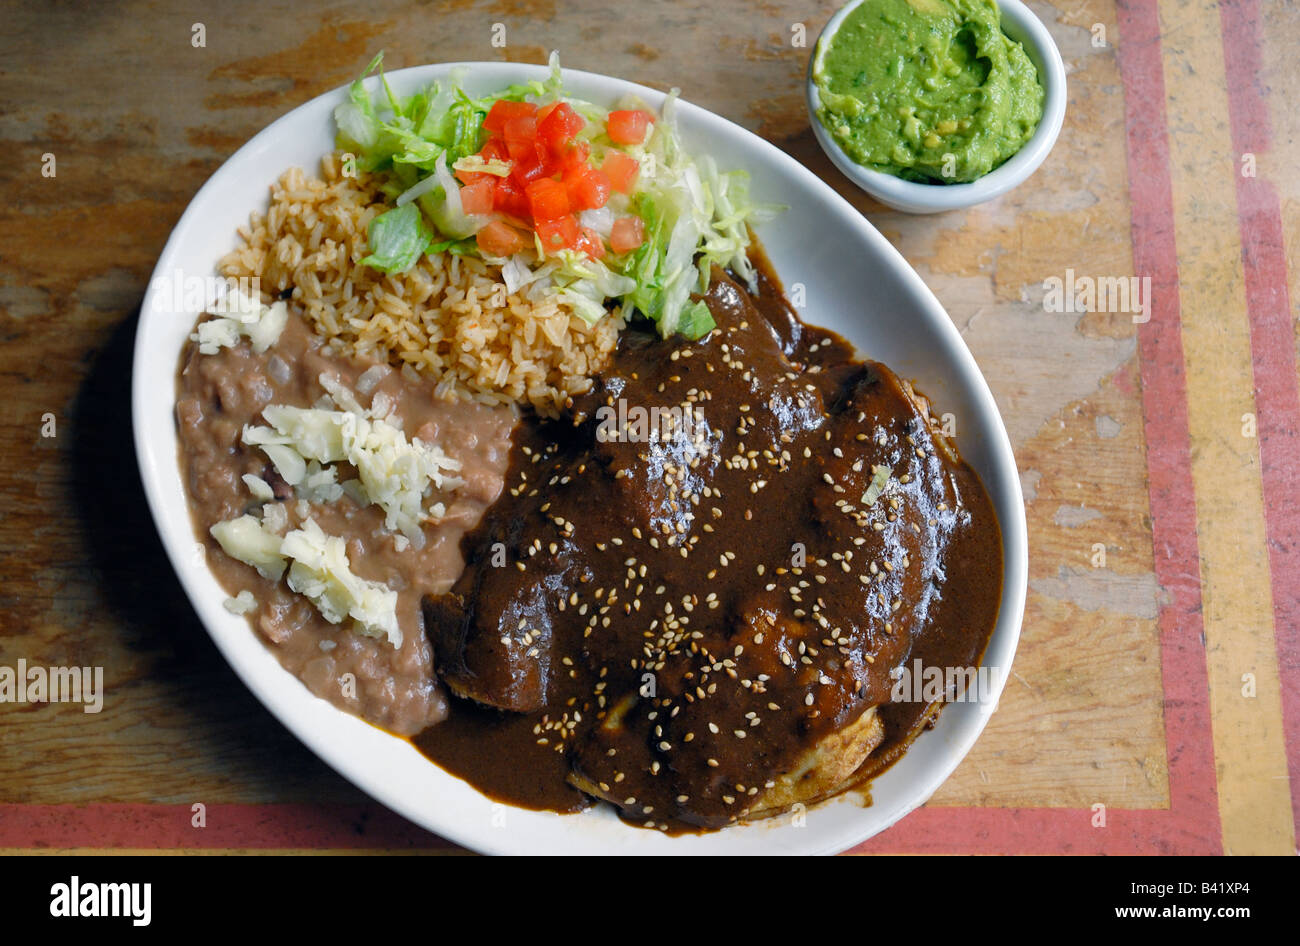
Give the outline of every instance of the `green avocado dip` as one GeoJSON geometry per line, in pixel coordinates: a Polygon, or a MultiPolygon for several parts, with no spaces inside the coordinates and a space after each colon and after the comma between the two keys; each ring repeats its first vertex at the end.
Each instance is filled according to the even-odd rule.
{"type": "Polygon", "coordinates": [[[816,115],[846,154],[858,164],[919,183],[961,183],[975,180],[1005,162],[1030,139],[1043,115],[1044,92],[1035,68],[1022,46],[1002,32],[999,11],[994,0],[864,0],[815,51],[813,74],[821,102],[816,115]]]}

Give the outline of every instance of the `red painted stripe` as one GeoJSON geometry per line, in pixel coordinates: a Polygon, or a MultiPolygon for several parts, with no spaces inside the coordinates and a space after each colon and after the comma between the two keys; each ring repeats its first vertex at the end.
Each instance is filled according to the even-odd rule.
{"type": "MultiPolygon", "coordinates": [[[[1250,332],[1267,541],[1273,599],[1274,625],[1294,824],[1300,829],[1300,507],[1295,500],[1300,493],[1300,394],[1298,387],[1285,243],[1279,199],[1272,182],[1261,176],[1244,177],[1239,164],[1234,170],[1250,332]]],[[[1261,78],[1261,36],[1258,0],[1225,0],[1220,5],[1232,141],[1238,162],[1246,151],[1258,156],[1272,146],[1270,115],[1261,78]]]]}
{"type": "Polygon", "coordinates": [[[1180,302],[1162,52],[1157,5],[1143,0],[1120,0],[1116,7],[1120,38],[1118,60],[1125,92],[1127,152],[1131,205],[1131,235],[1135,273],[1151,277],[1150,321],[1138,328],[1155,576],[1170,598],[1159,614],[1171,816],[1179,832],[1198,836],[1198,850],[1221,851],[1222,843],[1209,706],[1194,488],[1191,473],[1187,388],[1180,319],[1180,302]]]}
{"type": "Polygon", "coordinates": [[[851,854],[987,854],[1028,855],[1043,854],[1166,855],[1211,854],[1220,852],[1219,837],[1209,835],[1204,822],[1190,811],[1106,809],[1103,824],[1094,826],[1098,813],[1090,809],[1039,808],[963,808],[927,807],[914,812],[896,826],[852,849],[851,854]]]}
{"type": "Polygon", "coordinates": [[[286,848],[399,849],[432,849],[452,847],[450,842],[430,833],[377,804],[341,805],[302,803],[274,804],[215,804],[206,806],[204,827],[193,827],[194,813],[189,805],[131,804],[54,805],[0,804],[0,848],[67,848],[72,847],[174,849],[286,848]]]}
{"type": "MultiPolygon", "coordinates": [[[[346,805],[286,804],[209,805],[204,828],[193,827],[190,806],[137,803],[84,805],[0,804],[0,848],[51,849],[68,848],[185,850],[208,849],[451,849],[456,845],[413,824],[377,804],[346,805]]],[[[937,807],[918,810],[894,828],[854,848],[853,853],[1014,854],[1171,854],[1210,853],[1218,846],[1207,842],[1204,823],[1172,816],[1167,810],[1106,810],[1104,827],[1093,827],[1094,811],[1087,809],[982,809],[937,807]]]]}

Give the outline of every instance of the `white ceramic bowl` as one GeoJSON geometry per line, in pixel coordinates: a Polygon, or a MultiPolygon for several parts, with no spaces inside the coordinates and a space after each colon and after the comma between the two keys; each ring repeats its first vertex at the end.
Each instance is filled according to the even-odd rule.
{"type": "MultiPolygon", "coordinates": [[[[178,356],[197,314],[173,310],[159,282],[153,282],[144,302],[136,340],[132,399],[136,448],[148,501],[168,556],[202,622],[231,666],[268,709],[321,758],[378,800],[421,826],[483,852],[828,853],[847,848],[886,828],[927,799],[959,763],[986,724],[994,703],[954,703],[944,711],[937,727],[921,736],[902,760],[874,782],[869,808],[854,795],[812,808],[801,827],[788,818],[697,836],[671,837],[623,824],[607,806],[570,816],[503,807],[426,760],[409,743],[362,722],[314,696],[283,668],[247,623],[221,607],[225,594],[198,555],[177,463],[178,441],[173,416],[178,356]]],[[[712,153],[721,167],[748,169],[757,199],[785,203],[789,209],[759,233],[787,288],[803,283],[808,320],[837,330],[867,354],[888,363],[956,417],[959,448],[988,487],[1001,522],[1006,567],[1000,616],[985,658],[986,665],[1009,670],[1018,639],[1026,586],[1027,542],[1020,487],[1011,447],[990,391],[956,329],[932,294],[894,248],[856,210],[807,169],[761,138],[701,108],[682,102],[678,115],[687,146],[712,153]]],[[[193,199],[164,248],[154,278],[213,274],[216,260],[236,244],[236,230],[253,210],[265,210],[269,185],[290,165],[313,169],[332,144],[332,110],[344,95],[342,88],[309,101],[260,132],[218,170],[193,199]]],[[[566,70],[565,80],[572,94],[609,105],[631,91],[658,108],[663,94],[625,81],[566,70]]],[[[547,74],[541,66],[473,62],[467,83],[477,95],[547,74]]],[[[453,63],[390,72],[389,79],[400,95],[448,74],[453,63]]]]}
{"type": "Polygon", "coordinates": [[[1052,149],[1062,126],[1067,98],[1066,76],[1060,53],[1043,23],[1019,0],[998,0],[1004,33],[1022,44],[1036,68],[1045,91],[1044,114],[1033,136],[1016,154],[994,170],[972,182],[955,184],[928,184],[912,182],[860,165],[847,155],[817,117],[820,101],[819,91],[812,78],[814,64],[847,16],[859,5],[870,0],[852,0],[833,15],[818,38],[810,63],[806,91],[811,126],[821,148],[847,177],[882,204],[904,212],[926,214],[969,207],[995,198],[1018,186],[1034,172],[1052,149]]]}

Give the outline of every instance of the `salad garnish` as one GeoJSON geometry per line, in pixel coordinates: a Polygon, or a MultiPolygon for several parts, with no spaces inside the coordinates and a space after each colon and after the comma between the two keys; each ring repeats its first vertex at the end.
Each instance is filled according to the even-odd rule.
{"type": "Polygon", "coordinates": [[[779,208],[754,203],[748,195],[748,174],[739,170],[721,172],[710,155],[691,156],[682,145],[676,125],[677,89],[671,91],[658,114],[632,95],[610,110],[565,93],[558,55],[552,52],[547,79],[512,85],[496,93],[475,97],[466,90],[464,68],[406,98],[396,95],[382,72],[382,52],[350,87],[348,100],[335,109],[337,149],[354,155],[359,169],[381,174],[381,190],[394,206],[370,222],[366,264],[386,273],[406,272],[426,253],[447,252],[477,256],[500,266],[509,292],[526,291],[533,300],[553,293],[593,325],[618,305],[626,319],[638,313],[655,323],[660,334],[700,338],[716,327],[705,303],[691,296],[707,290],[713,264],[730,269],[754,288],[755,275],[747,256],[751,225],[769,217],[779,208]],[[377,72],[379,95],[372,95],[366,78],[377,72]]]}

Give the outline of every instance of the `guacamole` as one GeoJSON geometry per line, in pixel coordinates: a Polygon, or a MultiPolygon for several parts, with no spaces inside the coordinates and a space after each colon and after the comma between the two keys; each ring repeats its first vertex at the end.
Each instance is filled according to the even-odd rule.
{"type": "Polygon", "coordinates": [[[958,183],[973,181],[1005,162],[1030,139],[1043,115],[1044,92],[1035,67],[1021,45],[1003,33],[995,0],[864,0],[830,36],[823,37],[814,56],[813,78],[821,98],[818,118],[852,161],[918,183],[958,183]]]}

